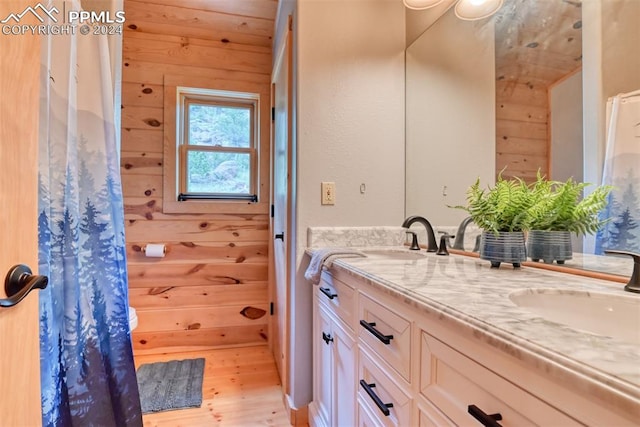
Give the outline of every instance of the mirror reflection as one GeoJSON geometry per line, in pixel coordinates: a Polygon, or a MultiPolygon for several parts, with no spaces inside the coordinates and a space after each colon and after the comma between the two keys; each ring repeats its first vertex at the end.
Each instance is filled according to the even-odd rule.
{"type": "MultiPolygon", "coordinates": [[[[477,21],[464,21],[455,16],[453,8],[408,12],[407,34],[419,34],[406,49],[406,215],[424,215],[434,224],[448,226],[447,231],[454,233],[467,213],[446,207],[465,203],[466,189],[479,177],[484,184],[492,185],[501,170],[505,178],[518,177],[531,182],[539,169],[551,179],[564,181],[569,178],[594,183],[602,183],[607,143],[607,100],[619,94],[629,95],[622,103],[632,104],[633,92],[640,89],[640,56],[636,53],[640,40],[640,2],[633,0],[505,0],[503,7],[493,17],[477,21]]],[[[620,190],[615,202],[628,208],[631,219],[636,218],[637,228],[624,230],[630,232],[629,247],[640,241],[640,173],[632,174],[640,163],[640,151],[630,154],[628,149],[624,157],[616,158],[628,176],[610,179],[620,190]]],[[[619,270],[621,260],[577,254],[568,266],[625,274],[627,269],[619,270]]],[[[592,255],[596,248],[595,236],[574,239],[574,251],[592,255]]],[[[627,108],[628,122],[626,128],[640,138],[640,108],[627,108]]],[[[468,229],[465,249],[471,250],[473,234],[468,229]]],[[[640,106],[640,96],[636,96],[634,104],[640,106]]]]}

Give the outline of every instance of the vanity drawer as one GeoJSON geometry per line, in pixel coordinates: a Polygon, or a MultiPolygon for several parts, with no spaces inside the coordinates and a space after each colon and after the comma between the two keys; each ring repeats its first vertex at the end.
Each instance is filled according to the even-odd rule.
{"type": "Polygon", "coordinates": [[[356,294],[355,289],[344,282],[336,278],[327,272],[323,272],[321,276],[321,280],[318,286],[317,293],[318,299],[328,307],[353,331],[356,306],[355,300],[356,294]]]}
{"type": "Polygon", "coordinates": [[[365,351],[360,350],[358,361],[358,404],[366,407],[371,422],[363,425],[400,426],[411,426],[411,397],[382,370],[365,351]],[[384,409],[389,413],[383,413],[384,409]]]}
{"type": "Polygon", "coordinates": [[[448,346],[425,332],[421,332],[420,394],[446,414],[457,425],[481,426],[482,424],[469,414],[469,406],[474,405],[487,414],[500,414],[502,418],[498,423],[502,426],[566,426],[583,425],[553,407],[448,346]]]}
{"type": "Polygon", "coordinates": [[[361,341],[365,343],[407,381],[411,383],[411,322],[405,318],[395,313],[388,308],[376,302],[362,293],[360,299],[358,334],[361,341]]]}

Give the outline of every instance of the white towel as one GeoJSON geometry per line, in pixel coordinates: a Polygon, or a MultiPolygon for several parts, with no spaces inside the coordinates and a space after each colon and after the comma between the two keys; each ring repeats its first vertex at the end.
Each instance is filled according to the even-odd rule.
{"type": "Polygon", "coordinates": [[[348,248],[322,248],[320,249],[314,250],[310,263],[305,273],[305,278],[315,285],[319,283],[322,269],[323,266],[330,268],[334,259],[338,258],[361,257],[366,257],[366,254],[356,250],[348,248]]]}

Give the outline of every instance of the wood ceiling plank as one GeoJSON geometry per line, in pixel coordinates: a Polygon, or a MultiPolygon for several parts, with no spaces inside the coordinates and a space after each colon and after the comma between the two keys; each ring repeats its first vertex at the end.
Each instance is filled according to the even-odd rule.
{"type": "MultiPolygon", "coordinates": [[[[270,19],[253,18],[253,17],[201,10],[194,13],[193,9],[185,8],[182,4],[178,6],[168,6],[130,0],[125,3],[126,23],[133,23],[137,21],[181,26],[187,33],[190,28],[199,28],[207,30],[215,29],[221,32],[235,33],[267,37],[273,37],[274,21],[270,19]]],[[[233,1],[228,3],[237,3],[233,1]]]]}
{"type": "Polygon", "coordinates": [[[501,79],[509,82],[534,83],[548,86],[581,66],[582,48],[581,13],[580,0],[570,2],[554,0],[508,0],[496,20],[496,70],[501,79]]]}
{"type": "MultiPolygon", "coordinates": [[[[156,5],[172,6],[176,6],[188,9],[194,9],[203,11],[216,12],[257,18],[266,19],[274,21],[277,13],[277,0],[145,0],[145,3],[156,5]]],[[[134,0],[126,0],[125,4],[130,2],[134,0]]]]}

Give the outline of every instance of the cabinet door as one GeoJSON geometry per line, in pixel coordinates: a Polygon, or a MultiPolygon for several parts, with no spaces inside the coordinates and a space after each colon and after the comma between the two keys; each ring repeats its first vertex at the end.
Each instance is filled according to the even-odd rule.
{"type": "Polygon", "coordinates": [[[333,358],[332,333],[331,320],[326,310],[322,304],[318,304],[316,299],[315,310],[315,319],[313,331],[313,335],[314,358],[313,365],[314,373],[313,398],[319,420],[315,420],[314,424],[329,426],[330,424],[332,410],[331,405],[332,400],[333,358]]]}
{"type": "Polygon", "coordinates": [[[333,394],[334,398],[332,407],[333,413],[333,426],[351,426],[355,425],[355,402],[356,398],[355,359],[355,354],[356,346],[355,341],[345,330],[343,325],[339,322],[332,323],[332,333],[333,341],[331,345],[333,349],[333,394]]]}

